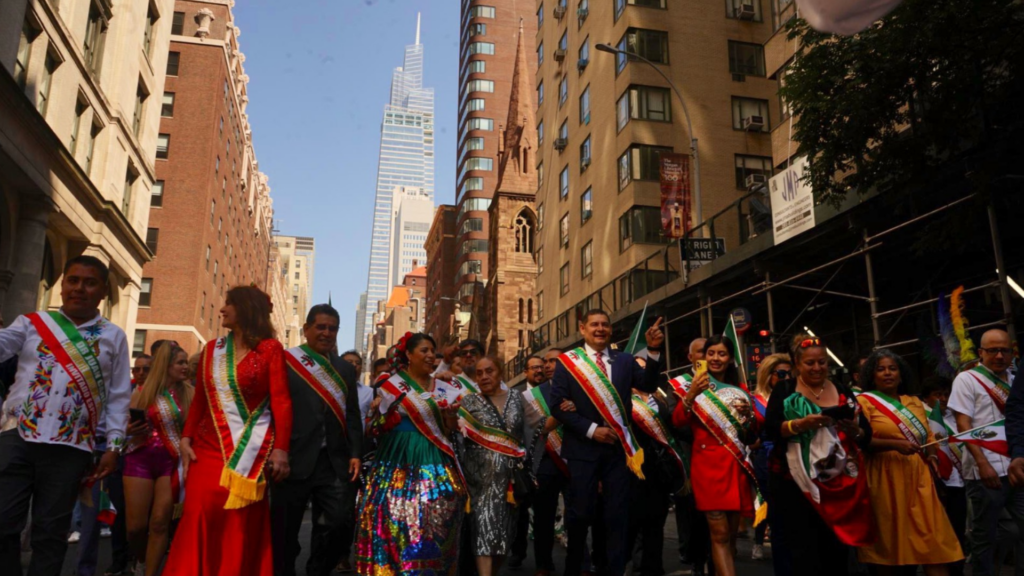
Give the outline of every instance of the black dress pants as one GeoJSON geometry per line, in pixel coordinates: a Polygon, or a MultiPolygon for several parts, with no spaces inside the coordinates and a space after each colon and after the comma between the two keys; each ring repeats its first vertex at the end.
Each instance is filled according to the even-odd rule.
{"type": "Polygon", "coordinates": [[[538,482],[538,489],[534,496],[534,550],[536,569],[543,570],[556,571],[553,559],[553,552],[555,541],[555,527],[559,495],[564,491],[568,484],[568,480],[563,474],[539,474],[537,478],[538,482]]]}
{"type": "Polygon", "coordinates": [[[344,551],[342,540],[346,522],[354,522],[354,485],[345,479],[340,479],[331,464],[326,451],[322,449],[311,477],[304,479],[289,480],[271,485],[271,525],[275,576],[292,576],[296,575],[295,562],[301,550],[299,534],[308,503],[312,499],[321,514],[311,535],[310,554],[306,568],[307,576],[327,576],[332,572],[344,551]]]}
{"type": "MultiPolygon", "coordinates": [[[[626,464],[624,453],[605,451],[595,461],[569,460],[570,482],[568,498],[567,525],[569,542],[565,576],[578,576],[582,571],[588,526],[594,526],[595,538],[597,543],[599,531],[604,533],[605,541],[603,548],[607,573],[611,576],[622,576],[629,558],[628,543],[628,525],[631,473],[626,464]],[[598,501],[599,497],[603,505],[598,518],[598,501]]],[[[601,551],[595,543],[595,557],[601,551]]]]}
{"type": "Polygon", "coordinates": [[[512,556],[523,558],[527,556],[530,520],[530,510],[534,503],[531,498],[522,502],[517,502],[516,511],[516,527],[514,539],[510,551],[512,556]]]}
{"type": "Polygon", "coordinates": [[[0,573],[9,570],[20,574],[20,535],[25,527],[31,502],[32,517],[31,542],[33,552],[27,576],[59,576],[67,549],[67,539],[74,507],[82,480],[93,461],[93,454],[75,447],[25,442],[14,429],[0,434],[0,573]]]}

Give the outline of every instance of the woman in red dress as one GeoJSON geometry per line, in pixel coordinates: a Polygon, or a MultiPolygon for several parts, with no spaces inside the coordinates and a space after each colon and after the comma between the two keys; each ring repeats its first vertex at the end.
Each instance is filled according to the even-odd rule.
{"type": "Polygon", "coordinates": [[[222,325],[232,332],[205,345],[199,367],[195,396],[180,443],[186,480],[185,508],[163,575],[168,576],[273,576],[269,506],[265,498],[266,480],[283,481],[289,473],[287,450],[291,432],[292,412],[282,345],[276,341],[270,318],[270,298],[256,287],[235,287],[228,292],[222,312],[222,325]]]}
{"type": "MultiPolygon", "coordinates": [[[[731,340],[723,336],[715,336],[707,339],[703,349],[708,371],[695,376],[685,396],[673,412],[673,424],[678,427],[691,427],[693,431],[693,447],[691,461],[691,483],[697,510],[706,514],[712,542],[712,555],[716,575],[721,576],[735,576],[734,556],[735,542],[741,516],[754,517],[753,489],[749,476],[732,452],[712,431],[694,411],[699,395],[711,387],[712,380],[747,390],[741,381],[732,355],[733,345],[731,340]]],[[[723,402],[731,408],[734,416],[745,421],[747,426],[737,434],[739,443],[750,444],[757,440],[757,418],[748,401],[745,408],[723,398],[723,391],[711,388],[723,402]]],[[[746,447],[741,447],[745,458],[746,447]]]]}

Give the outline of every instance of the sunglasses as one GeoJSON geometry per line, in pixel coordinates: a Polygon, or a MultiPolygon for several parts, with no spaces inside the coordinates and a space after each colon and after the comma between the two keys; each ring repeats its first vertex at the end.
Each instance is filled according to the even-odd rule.
{"type": "Polygon", "coordinates": [[[812,347],[820,347],[825,346],[819,338],[810,338],[802,341],[799,345],[800,349],[804,349],[812,347]]]}
{"type": "Polygon", "coordinates": [[[791,375],[791,371],[789,370],[777,370],[773,373],[780,379],[785,379],[790,377],[791,375]]]}
{"type": "Polygon", "coordinates": [[[462,351],[458,354],[464,357],[471,356],[479,356],[480,354],[475,350],[471,349],[467,349],[467,350],[462,351]]]}

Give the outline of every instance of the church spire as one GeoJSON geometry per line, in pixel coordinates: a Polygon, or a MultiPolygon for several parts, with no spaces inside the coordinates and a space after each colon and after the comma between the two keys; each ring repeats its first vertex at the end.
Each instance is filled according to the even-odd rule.
{"type": "Polygon", "coordinates": [[[527,58],[522,18],[520,21],[519,33],[510,94],[508,116],[502,138],[501,157],[499,163],[498,192],[514,192],[534,194],[538,186],[536,169],[538,136],[536,129],[534,95],[527,58]]]}

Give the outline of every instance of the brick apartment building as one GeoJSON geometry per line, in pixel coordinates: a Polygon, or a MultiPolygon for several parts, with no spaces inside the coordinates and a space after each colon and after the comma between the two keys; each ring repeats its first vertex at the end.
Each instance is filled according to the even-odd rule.
{"type": "Polygon", "coordinates": [[[452,320],[455,310],[455,244],[455,220],[457,209],[454,205],[439,205],[436,210],[424,247],[427,254],[425,330],[442,346],[459,336],[453,329],[452,320]]]}
{"type": "Polygon", "coordinates": [[[205,342],[224,333],[218,315],[228,288],[251,284],[267,289],[272,241],[272,208],[266,176],[259,172],[245,108],[248,101],[244,57],[238,46],[239,30],[234,24],[230,0],[182,1],[175,2],[164,93],[153,96],[161,101],[161,119],[157,144],[156,175],[147,239],[155,257],[144,267],[137,325],[143,336],[136,336],[136,352],[140,352],[157,339],[174,339],[190,352],[197,351],[205,342]]]}

